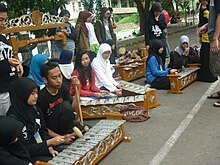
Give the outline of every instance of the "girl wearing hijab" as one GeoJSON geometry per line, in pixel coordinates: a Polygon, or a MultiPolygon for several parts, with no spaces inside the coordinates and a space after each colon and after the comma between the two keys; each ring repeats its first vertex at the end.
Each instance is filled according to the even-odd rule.
{"type": "Polygon", "coordinates": [[[170,58],[170,62],[168,66],[170,68],[181,69],[183,67],[187,67],[189,63],[190,64],[195,63],[199,63],[200,60],[198,56],[196,56],[196,54],[195,50],[191,47],[190,47],[189,43],[189,39],[186,35],[182,35],[179,42],[179,46],[176,47],[174,51],[171,52],[170,58]]]}
{"type": "Polygon", "coordinates": [[[111,20],[111,13],[109,9],[110,8],[104,7],[103,7],[101,12],[100,15],[100,19],[96,21],[95,27],[95,31],[97,38],[99,42],[99,44],[101,44],[108,40],[108,39],[112,39],[114,42],[115,44],[116,42],[116,35],[114,33],[111,20]]]}
{"type": "Polygon", "coordinates": [[[94,29],[94,25],[90,22],[92,22],[93,15],[92,15],[88,18],[87,19],[85,23],[88,30],[89,39],[89,43],[90,45],[91,51],[95,52],[97,54],[99,46],[99,43],[96,37],[95,31],[94,29]]]}
{"type": "Polygon", "coordinates": [[[60,55],[59,62],[59,67],[63,77],[63,83],[69,90],[71,79],[71,75],[74,69],[74,65],[72,61],[73,53],[71,51],[67,50],[63,50],[60,55]]]}
{"type": "MultiPolygon", "coordinates": [[[[161,13],[162,9],[161,5],[159,2],[155,2],[152,6],[149,14],[145,22],[145,30],[144,28],[145,36],[145,42],[146,46],[149,45],[149,42],[154,39],[158,39],[162,41],[165,46],[166,44],[166,36],[164,32],[164,29],[167,27],[166,20],[163,14],[161,13]]],[[[161,55],[162,63],[165,67],[166,51],[166,50],[164,50],[162,54],[161,55]]],[[[165,49],[165,47],[163,48],[165,49]]]]}
{"type": "Polygon", "coordinates": [[[65,141],[63,136],[58,136],[49,140],[48,132],[41,112],[36,104],[38,97],[38,87],[36,83],[31,79],[25,77],[17,80],[13,83],[12,87],[9,92],[11,101],[11,105],[7,113],[7,116],[10,116],[23,123],[22,134],[28,149],[31,155],[32,159],[37,160],[47,161],[51,159],[59,153],[52,147],[62,144],[65,141]]]}
{"type": "MultiPolygon", "coordinates": [[[[94,70],[91,66],[91,63],[88,52],[84,51],[82,51],[76,56],[75,65],[75,69],[71,75],[72,76],[76,75],[80,82],[80,96],[85,97],[89,97],[93,96],[96,98],[100,98],[104,97],[104,93],[101,93],[101,91],[95,84],[95,74],[94,70]]],[[[71,83],[70,88],[70,93],[73,97],[75,94],[75,88],[73,84],[74,83],[71,83]]]]}
{"type": "Polygon", "coordinates": [[[113,74],[111,68],[110,62],[109,60],[111,52],[111,46],[108,44],[104,43],[100,45],[97,55],[96,59],[95,57],[92,63],[92,67],[94,68],[95,72],[95,80],[96,86],[97,86],[102,90],[106,90],[110,92],[114,92],[118,95],[122,95],[122,89],[120,89],[120,84],[117,82],[115,80],[112,75],[113,74]]]}
{"type": "Polygon", "coordinates": [[[13,164],[20,165],[34,165],[31,163],[31,159],[30,154],[25,146],[22,142],[21,129],[22,131],[22,123],[19,122],[10,117],[6,116],[0,116],[0,164],[5,165],[15,165],[13,164]]]}
{"type": "Polygon", "coordinates": [[[77,52],[81,51],[82,50],[89,51],[91,50],[90,45],[91,47],[89,37],[89,31],[86,25],[86,22],[91,22],[92,17],[92,13],[88,11],[84,10],[86,11],[81,11],[79,14],[78,19],[76,25],[76,30],[77,38],[76,36],[77,50],[78,48],[77,52]]]}
{"type": "MultiPolygon", "coordinates": [[[[66,44],[67,50],[71,51],[74,55],[75,51],[75,46],[76,34],[74,26],[69,22],[70,14],[71,13],[67,10],[65,9],[60,12],[59,17],[63,17],[66,23],[70,25],[66,27],[50,29],[48,33],[49,36],[57,34],[61,36],[63,35],[62,31],[63,32],[67,35],[67,40],[66,44]]],[[[58,41],[52,41],[52,48],[51,46],[52,52],[52,58],[59,58],[59,56],[62,50],[62,41],[60,40],[58,41]]]]}
{"type": "Polygon", "coordinates": [[[166,75],[171,74],[172,74],[178,71],[177,70],[163,67],[163,65],[161,55],[162,54],[164,50],[164,46],[163,42],[157,39],[150,41],[150,45],[149,56],[147,60],[146,69],[146,77],[147,83],[149,83],[150,84],[152,88],[161,89],[170,89],[170,81],[168,76],[166,75]]]}
{"type": "Polygon", "coordinates": [[[34,80],[41,89],[45,86],[45,84],[41,76],[40,71],[41,66],[48,61],[48,56],[47,56],[43,54],[37,54],[31,59],[30,68],[30,69],[28,77],[34,80]]]}

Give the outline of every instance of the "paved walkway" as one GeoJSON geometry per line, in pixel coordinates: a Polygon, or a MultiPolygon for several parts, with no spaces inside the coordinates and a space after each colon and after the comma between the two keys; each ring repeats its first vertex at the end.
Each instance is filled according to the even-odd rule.
{"type": "MultiPolygon", "coordinates": [[[[220,85],[219,81],[212,83],[205,83],[196,81],[192,84],[183,90],[183,94],[168,94],[166,90],[157,90],[157,100],[162,105],[149,111],[152,118],[145,122],[135,123],[125,123],[125,134],[132,137],[132,141],[128,143],[122,142],[98,164],[103,165],[160,165],[216,165],[220,164],[220,124],[219,120],[220,116],[220,109],[212,106],[214,100],[207,99],[207,96],[215,91],[218,91],[220,85]]],[[[197,43],[196,29],[184,31],[169,36],[172,49],[179,44],[178,38],[183,34],[189,35],[191,44],[197,43]]],[[[144,83],[144,78],[133,81],[134,82],[143,85],[144,83]]],[[[99,120],[90,120],[89,123],[95,123],[99,120]]]]}

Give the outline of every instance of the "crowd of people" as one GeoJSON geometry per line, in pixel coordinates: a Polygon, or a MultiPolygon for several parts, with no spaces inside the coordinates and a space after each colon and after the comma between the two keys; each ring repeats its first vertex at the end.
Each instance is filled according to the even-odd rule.
{"type": "MultiPolygon", "coordinates": [[[[41,54],[34,55],[31,60],[29,73],[27,77],[19,78],[17,72],[23,73],[22,63],[13,57],[13,50],[9,43],[4,35],[0,34],[0,74],[1,75],[0,84],[0,164],[34,164],[35,160],[47,161],[51,159],[64,149],[66,144],[70,144],[76,139],[73,129],[74,125],[82,130],[82,126],[76,117],[78,111],[76,95],[77,94],[75,86],[79,85],[79,93],[82,99],[85,97],[92,99],[101,99],[109,97],[113,97],[122,96],[122,85],[115,81],[113,76],[114,70],[111,65],[116,63],[115,58],[117,58],[116,45],[116,36],[113,29],[117,26],[112,18],[112,8],[103,7],[99,18],[94,25],[92,24],[93,14],[88,11],[81,11],[75,27],[69,23],[70,12],[67,10],[62,10],[59,15],[71,26],[59,28],[50,29],[48,35],[67,35],[67,50],[62,50],[62,43],[59,41],[52,41],[52,49],[51,60],[48,56],[41,54]]],[[[168,74],[177,74],[182,67],[186,67],[191,63],[201,63],[199,76],[199,80],[205,82],[215,82],[220,73],[219,64],[220,12],[220,2],[216,0],[201,0],[199,26],[199,34],[201,38],[201,50],[200,57],[190,45],[190,39],[185,35],[181,36],[179,40],[179,45],[171,52],[167,38],[167,27],[168,21],[160,3],[156,2],[152,5],[149,15],[146,19],[145,28],[145,43],[149,53],[146,63],[146,82],[156,89],[170,89],[170,83],[168,74]],[[165,58],[170,56],[170,62],[166,68],[165,58]]],[[[2,32],[7,21],[7,9],[4,4],[0,4],[0,33],[2,32]]],[[[220,91],[209,96],[209,98],[220,98],[220,91]]],[[[213,104],[220,107],[220,101],[213,104]]]]}

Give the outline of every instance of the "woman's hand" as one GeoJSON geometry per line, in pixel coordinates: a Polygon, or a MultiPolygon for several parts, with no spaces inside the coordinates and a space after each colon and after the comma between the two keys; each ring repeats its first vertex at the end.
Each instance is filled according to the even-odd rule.
{"type": "Polygon", "coordinates": [[[58,152],[57,151],[52,148],[54,147],[49,147],[48,149],[50,154],[54,157],[58,155],[58,152]]]}
{"type": "Polygon", "coordinates": [[[47,140],[47,146],[57,146],[63,144],[64,144],[65,141],[64,136],[57,136],[53,138],[47,140]]]}
{"type": "Polygon", "coordinates": [[[172,69],[168,72],[170,72],[170,74],[176,74],[177,71],[178,73],[178,70],[176,69],[172,69]]]}
{"type": "Polygon", "coordinates": [[[120,85],[115,86],[120,89],[124,87],[124,85],[122,84],[118,84],[120,85]]]}
{"type": "Polygon", "coordinates": [[[96,93],[93,95],[97,98],[103,98],[105,96],[101,93],[96,93]]]}
{"type": "Polygon", "coordinates": [[[113,92],[115,92],[117,96],[122,96],[122,89],[117,89],[113,92]]]}

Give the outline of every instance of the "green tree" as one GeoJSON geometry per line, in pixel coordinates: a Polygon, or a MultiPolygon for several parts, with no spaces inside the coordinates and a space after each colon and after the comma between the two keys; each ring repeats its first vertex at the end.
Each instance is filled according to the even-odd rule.
{"type": "Polygon", "coordinates": [[[45,12],[49,12],[50,14],[57,15],[58,13],[58,9],[61,8],[65,8],[65,4],[67,4],[68,0],[20,0],[16,1],[12,0],[6,0],[5,2],[7,3],[9,12],[8,13],[10,18],[13,18],[18,17],[24,14],[26,14],[35,10],[38,10],[45,13],[45,12]]]}

